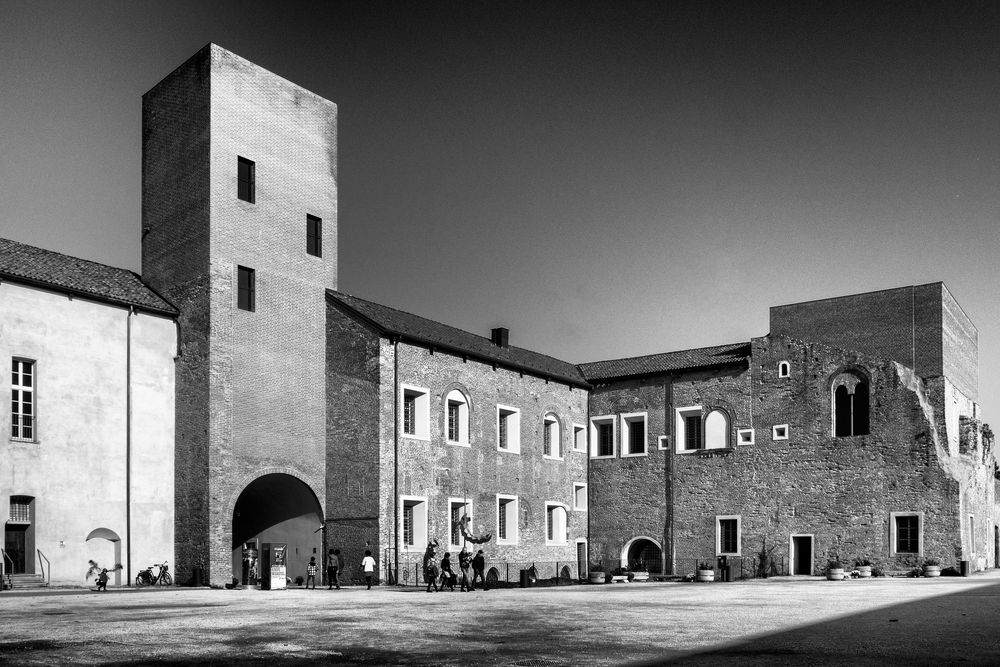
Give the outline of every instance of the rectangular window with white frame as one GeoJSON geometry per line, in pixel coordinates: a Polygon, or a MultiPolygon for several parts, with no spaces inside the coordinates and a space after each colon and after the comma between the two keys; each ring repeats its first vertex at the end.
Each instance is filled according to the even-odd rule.
{"type": "Polygon", "coordinates": [[[497,405],[497,450],[502,451],[516,453],[520,453],[520,409],[501,405],[497,405]]]}
{"type": "Polygon", "coordinates": [[[923,512],[891,512],[890,517],[890,545],[893,555],[910,554],[923,554],[922,530],[923,526],[923,512]]]}
{"type": "Polygon", "coordinates": [[[423,552],[426,548],[428,539],[427,506],[427,501],[426,497],[400,496],[400,528],[401,542],[403,550],[409,552],[423,552]]]}
{"type": "Polygon", "coordinates": [[[402,432],[404,436],[417,439],[430,440],[430,418],[429,414],[430,402],[428,389],[400,383],[402,410],[402,432]]]}
{"type": "Polygon", "coordinates": [[[497,544],[516,544],[518,541],[518,497],[513,495],[497,494],[497,544]]]}
{"type": "Polygon", "coordinates": [[[565,505],[561,503],[551,503],[547,502],[545,505],[546,521],[546,546],[566,545],[567,540],[567,510],[565,505]]]}
{"type": "Polygon", "coordinates": [[[591,454],[591,458],[613,458],[615,455],[615,418],[613,414],[591,418],[591,445],[592,449],[591,454]]]}
{"type": "Polygon", "coordinates": [[[586,511],[588,508],[588,502],[587,485],[582,483],[573,483],[573,509],[577,511],[586,511]]]}
{"type": "Polygon", "coordinates": [[[450,444],[469,446],[469,415],[468,402],[464,394],[459,389],[453,389],[447,395],[445,401],[445,421],[446,441],[450,444]]]}
{"type": "Polygon", "coordinates": [[[716,551],[717,555],[730,555],[737,556],[741,555],[741,543],[742,539],[741,522],[741,517],[737,515],[716,516],[716,551]]]}
{"type": "Polygon", "coordinates": [[[680,453],[704,450],[704,434],[702,412],[702,406],[688,406],[675,409],[675,432],[676,452],[680,453]]]}
{"type": "Polygon", "coordinates": [[[574,451],[583,452],[587,452],[587,443],[586,426],[579,424],[573,424],[573,435],[574,451]]]}
{"type": "Polygon", "coordinates": [[[34,441],[36,434],[37,406],[35,398],[36,382],[35,363],[31,360],[12,358],[11,401],[11,438],[20,441],[34,441]]]}
{"type": "Polygon", "coordinates": [[[450,541],[449,547],[457,549],[463,545],[462,524],[464,518],[467,517],[467,530],[471,527],[473,517],[471,500],[460,498],[449,498],[448,531],[450,541]]]}
{"type": "Polygon", "coordinates": [[[621,440],[623,448],[622,457],[647,455],[647,412],[621,414],[621,440]]]}

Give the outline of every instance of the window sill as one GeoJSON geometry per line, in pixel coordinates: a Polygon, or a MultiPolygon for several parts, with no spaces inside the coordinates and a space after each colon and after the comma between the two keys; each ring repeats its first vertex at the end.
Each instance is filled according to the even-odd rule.
{"type": "Polygon", "coordinates": [[[587,507],[575,507],[574,506],[573,511],[581,512],[585,512],[588,511],[587,507]]]}
{"type": "Polygon", "coordinates": [[[546,541],[545,546],[550,547],[564,547],[570,543],[567,541],[558,542],[546,541]]]}
{"type": "Polygon", "coordinates": [[[643,452],[639,453],[626,453],[622,454],[621,458],[631,458],[644,457],[648,456],[648,452],[643,452]]]}
{"type": "Polygon", "coordinates": [[[502,448],[498,447],[497,450],[499,452],[511,454],[520,454],[520,449],[516,450],[507,448],[502,448]]]}
{"type": "Polygon", "coordinates": [[[467,448],[471,448],[471,443],[467,442],[462,442],[456,441],[446,440],[446,444],[450,446],[454,446],[467,448]]]}
{"type": "Polygon", "coordinates": [[[407,434],[403,433],[405,434],[401,434],[401,438],[412,440],[416,440],[428,442],[431,440],[430,436],[426,436],[411,434],[407,434]]]}
{"type": "Polygon", "coordinates": [[[611,455],[592,455],[590,458],[593,460],[609,459],[613,459],[618,458],[613,454],[611,455]]]}
{"type": "Polygon", "coordinates": [[[13,443],[30,444],[39,444],[39,441],[34,439],[16,438],[12,437],[8,440],[13,443]]]}
{"type": "Polygon", "coordinates": [[[545,455],[543,453],[543,459],[547,460],[558,461],[562,461],[563,457],[559,456],[545,455]]]}

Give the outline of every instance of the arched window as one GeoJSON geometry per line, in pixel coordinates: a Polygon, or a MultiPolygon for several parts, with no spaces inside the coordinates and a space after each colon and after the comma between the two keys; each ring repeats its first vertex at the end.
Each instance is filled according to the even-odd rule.
{"type": "Polygon", "coordinates": [[[446,435],[448,443],[469,445],[469,421],[468,402],[464,394],[459,389],[453,389],[447,395],[445,403],[446,407],[446,435]]]}
{"type": "Polygon", "coordinates": [[[852,372],[845,372],[834,378],[833,386],[834,436],[839,437],[866,435],[870,433],[869,417],[870,411],[869,404],[870,400],[868,383],[866,379],[852,372]]]}
{"type": "Polygon", "coordinates": [[[546,413],[543,419],[543,456],[553,458],[562,458],[562,451],[559,420],[554,413],[546,413]]]}
{"type": "Polygon", "coordinates": [[[778,365],[778,378],[784,378],[789,377],[790,371],[790,365],[788,361],[781,361],[778,365]]]}
{"type": "Polygon", "coordinates": [[[705,449],[730,448],[729,435],[729,420],[727,414],[721,410],[715,409],[710,412],[705,419],[704,425],[705,433],[705,449]]]}

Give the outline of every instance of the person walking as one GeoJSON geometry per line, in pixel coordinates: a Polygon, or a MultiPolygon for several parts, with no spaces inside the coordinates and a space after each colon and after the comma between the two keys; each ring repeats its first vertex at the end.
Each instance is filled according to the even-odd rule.
{"type": "Polygon", "coordinates": [[[472,560],[473,576],[471,587],[472,590],[475,590],[475,585],[477,580],[481,580],[483,590],[485,591],[489,590],[487,584],[484,573],[485,567],[485,558],[483,554],[483,550],[480,549],[472,560]]]}
{"type": "Polygon", "coordinates": [[[423,566],[424,577],[427,582],[427,592],[431,592],[431,586],[433,585],[435,593],[439,591],[437,581],[439,572],[435,556],[435,551],[438,544],[436,540],[431,540],[428,545],[424,555],[423,566]]]}
{"type": "Polygon", "coordinates": [[[361,565],[361,569],[363,570],[367,585],[367,590],[371,589],[372,584],[375,573],[376,564],[370,550],[366,550],[361,565]]]}
{"type": "Polygon", "coordinates": [[[450,558],[450,554],[446,552],[443,557],[441,563],[441,575],[442,591],[445,585],[447,585],[450,591],[454,592],[455,575],[452,569],[450,558]]]}
{"type": "Polygon", "coordinates": [[[460,592],[471,592],[470,568],[471,566],[472,556],[470,552],[469,553],[464,545],[459,554],[459,566],[461,574],[460,592]]]}
{"type": "Polygon", "coordinates": [[[341,566],[340,553],[340,549],[329,549],[327,568],[328,584],[328,590],[335,588],[339,590],[341,588],[339,582],[339,574],[341,566]]]}
{"type": "Polygon", "coordinates": [[[312,556],[306,568],[307,576],[305,586],[306,590],[310,588],[310,582],[312,585],[312,589],[315,590],[316,586],[316,575],[318,571],[318,567],[315,560],[315,556],[312,556]]]}

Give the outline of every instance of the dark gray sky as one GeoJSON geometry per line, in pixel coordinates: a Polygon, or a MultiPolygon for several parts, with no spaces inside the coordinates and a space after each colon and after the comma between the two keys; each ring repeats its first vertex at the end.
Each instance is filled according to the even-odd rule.
{"type": "Polygon", "coordinates": [[[994,3],[608,3],[136,2],[0,2],[0,236],[139,271],[141,95],[210,40],[339,104],[340,290],[486,335],[492,326],[509,326],[512,343],[577,362],[742,341],[768,332],[768,305],[944,280],[980,330],[981,400],[989,421],[1000,406],[1000,278],[997,270],[1000,204],[1000,5],[994,3]]]}

